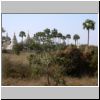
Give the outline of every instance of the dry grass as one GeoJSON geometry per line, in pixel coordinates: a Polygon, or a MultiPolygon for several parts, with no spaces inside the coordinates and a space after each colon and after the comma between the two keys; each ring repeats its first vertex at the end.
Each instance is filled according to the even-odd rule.
{"type": "Polygon", "coordinates": [[[27,60],[28,56],[32,53],[28,54],[30,53],[21,53],[20,55],[12,54],[4,54],[3,52],[2,57],[4,57],[4,56],[10,59],[11,61],[18,62],[18,61],[24,63],[28,63],[28,58],[27,60]]]}
{"type": "MultiPolygon", "coordinates": [[[[34,79],[28,79],[14,78],[2,78],[2,85],[5,86],[46,86],[47,85],[47,81],[46,77],[42,77],[36,80],[34,79]]],[[[65,77],[66,85],[67,86],[97,86],[98,84],[98,78],[96,77],[87,77],[85,76],[81,78],[69,77],[65,77]]],[[[17,62],[21,62],[25,64],[28,64],[28,59],[27,58],[29,55],[29,53],[21,53],[20,55],[8,54],[2,54],[2,56],[4,56],[8,58],[12,61],[17,62]]]]}
{"type": "MultiPolygon", "coordinates": [[[[15,79],[11,78],[3,79],[2,81],[2,85],[5,86],[46,86],[47,84],[46,78],[45,77],[41,77],[41,78],[37,80],[33,79],[15,79]]],[[[97,78],[93,78],[85,77],[80,79],[78,78],[67,77],[65,78],[66,84],[66,86],[97,86],[98,85],[98,81],[97,78]]]]}

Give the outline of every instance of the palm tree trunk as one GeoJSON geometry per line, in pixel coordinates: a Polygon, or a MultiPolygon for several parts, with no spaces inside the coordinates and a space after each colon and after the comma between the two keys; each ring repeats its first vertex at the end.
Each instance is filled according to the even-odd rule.
{"type": "Polygon", "coordinates": [[[22,38],[22,51],[23,49],[23,36],[22,38]]]}
{"type": "Polygon", "coordinates": [[[23,36],[22,38],[22,45],[23,43],[23,36]]]}
{"type": "Polygon", "coordinates": [[[68,40],[68,47],[69,45],[69,38],[68,40]]]}
{"type": "Polygon", "coordinates": [[[75,41],[75,47],[76,45],[76,39],[75,41]]]}
{"type": "Polygon", "coordinates": [[[77,41],[77,47],[78,45],[78,39],[77,41]]]}
{"type": "Polygon", "coordinates": [[[87,43],[89,47],[89,28],[88,30],[88,43],[87,43]]]}

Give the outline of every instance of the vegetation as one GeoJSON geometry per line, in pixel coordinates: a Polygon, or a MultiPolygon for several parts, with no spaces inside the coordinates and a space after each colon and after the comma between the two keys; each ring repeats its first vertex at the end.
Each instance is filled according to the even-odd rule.
{"type": "Polygon", "coordinates": [[[24,31],[20,31],[20,34],[19,35],[22,39],[22,45],[23,43],[23,37],[26,37],[26,35],[24,31]]]}
{"type": "Polygon", "coordinates": [[[93,20],[87,19],[83,24],[83,28],[86,29],[87,29],[88,33],[88,40],[87,45],[89,45],[89,33],[90,29],[93,30],[95,29],[95,22],[93,20]]]}
{"type": "MultiPolygon", "coordinates": [[[[38,80],[44,77],[46,82],[42,84],[45,85],[49,85],[47,86],[54,85],[56,86],[61,85],[69,85],[66,80],[67,77],[76,78],[83,78],[84,76],[89,77],[97,77],[98,73],[98,47],[94,46],[89,46],[89,37],[88,40],[88,47],[87,49],[87,45],[80,45],[78,49],[77,47],[78,45],[78,41],[80,38],[81,37],[77,34],[76,33],[73,37],[74,42],[75,40],[75,46],[74,44],[70,44],[69,41],[70,40],[72,36],[70,34],[64,35],[56,29],[55,28],[51,30],[48,28],[47,28],[42,31],[35,33],[33,37],[30,37],[28,33],[26,40],[23,40],[23,37],[26,37],[26,33],[23,31],[20,32],[19,35],[22,39],[22,42],[18,43],[17,39],[15,34],[14,33],[13,42],[14,46],[13,44],[12,54],[6,53],[8,54],[3,53],[2,63],[3,65],[3,69],[2,67],[3,72],[2,74],[3,78],[10,78],[31,79],[38,80]],[[66,41],[67,39],[67,43],[66,45],[66,41]],[[16,54],[18,55],[13,55],[16,54]],[[23,58],[22,56],[23,54],[23,58]]],[[[94,22],[90,20],[85,20],[87,21],[83,23],[84,29],[85,27],[88,31],[88,35],[90,29],[94,29],[94,22]]]]}
{"type": "Polygon", "coordinates": [[[78,39],[80,39],[80,36],[76,34],[73,36],[73,38],[75,41],[75,46],[78,45],[78,39]],[[77,45],[76,43],[77,41],[77,45]]]}

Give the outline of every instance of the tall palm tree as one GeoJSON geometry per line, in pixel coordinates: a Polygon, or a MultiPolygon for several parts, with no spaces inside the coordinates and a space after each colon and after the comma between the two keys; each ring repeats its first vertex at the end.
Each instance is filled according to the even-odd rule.
{"type": "Polygon", "coordinates": [[[69,44],[69,39],[71,39],[71,35],[69,33],[68,35],[67,33],[66,38],[68,41],[68,46],[69,44]]]}
{"type": "Polygon", "coordinates": [[[22,45],[23,43],[23,37],[26,37],[26,35],[24,31],[20,31],[20,34],[19,35],[22,39],[22,45]]]}
{"type": "Polygon", "coordinates": [[[93,20],[87,19],[83,24],[83,29],[87,29],[88,33],[88,39],[87,44],[89,47],[89,33],[90,29],[93,30],[95,29],[95,22],[93,20]]]}
{"type": "Polygon", "coordinates": [[[78,39],[80,39],[80,36],[77,34],[76,33],[73,37],[73,38],[75,41],[75,47],[76,45],[77,43],[78,45],[78,39]]]}

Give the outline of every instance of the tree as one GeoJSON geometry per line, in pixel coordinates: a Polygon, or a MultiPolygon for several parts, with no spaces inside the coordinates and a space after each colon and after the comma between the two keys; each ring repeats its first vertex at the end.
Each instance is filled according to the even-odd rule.
{"type": "Polygon", "coordinates": [[[7,31],[2,27],[1,26],[1,32],[3,33],[7,31]]]}
{"type": "Polygon", "coordinates": [[[69,39],[71,39],[71,35],[69,33],[68,35],[67,33],[66,38],[68,41],[68,46],[69,44],[69,39]]]}
{"type": "Polygon", "coordinates": [[[44,44],[45,38],[45,33],[43,32],[37,32],[35,36],[36,41],[40,44],[44,43],[42,44],[44,44]]]}
{"type": "Polygon", "coordinates": [[[51,43],[51,38],[50,29],[46,28],[44,31],[46,39],[47,40],[45,41],[50,43],[46,43],[49,44],[51,43]]]}
{"type": "Polygon", "coordinates": [[[62,38],[63,41],[63,45],[66,45],[65,39],[66,41],[66,36],[63,35],[62,38]]]}
{"type": "Polygon", "coordinates": [[[50,33],[50,29],[46,28],[44,31],[44,34],[45,32],[47,37],[50,33]]]}
{"type": "Polygon", "coordinates": [[[53,42],[56,42],[56,40],[55,40],[57,36],[58,32],[57,29],[54,28],[51,33],[52,34],[53,42]]]}
{"type": "Polygon", "coordinates": [[[76,41],[78,45],[78,39],[80,39],[80,36],[77,34],[76,33],[73,37],[73,38],[75,41],[75,47],[76,45],[76,41]]]}
{"type": "Polygon", "coordinates": [[[93,20],[87,19],[83,24],[83,29],[87,29],[88,33],[88,40],[87,44],[89,47],[89,33],[90,29],[93,30],[95,29],[95,22],[93,20]]]}
{"type": "Polygon", "coordinates": [[[59,40],[58,44],[59,43],[61,43],[62,35],[62,33],[58,33],[57,36],[59,40]]]}
{"type": "Polygon", "coordinates": [[[22,45],[23,43],[23,37],[26,37],[26,35],[24,31],[20,31],[20,34],[19,35],[22,39],[22,45]]]}

